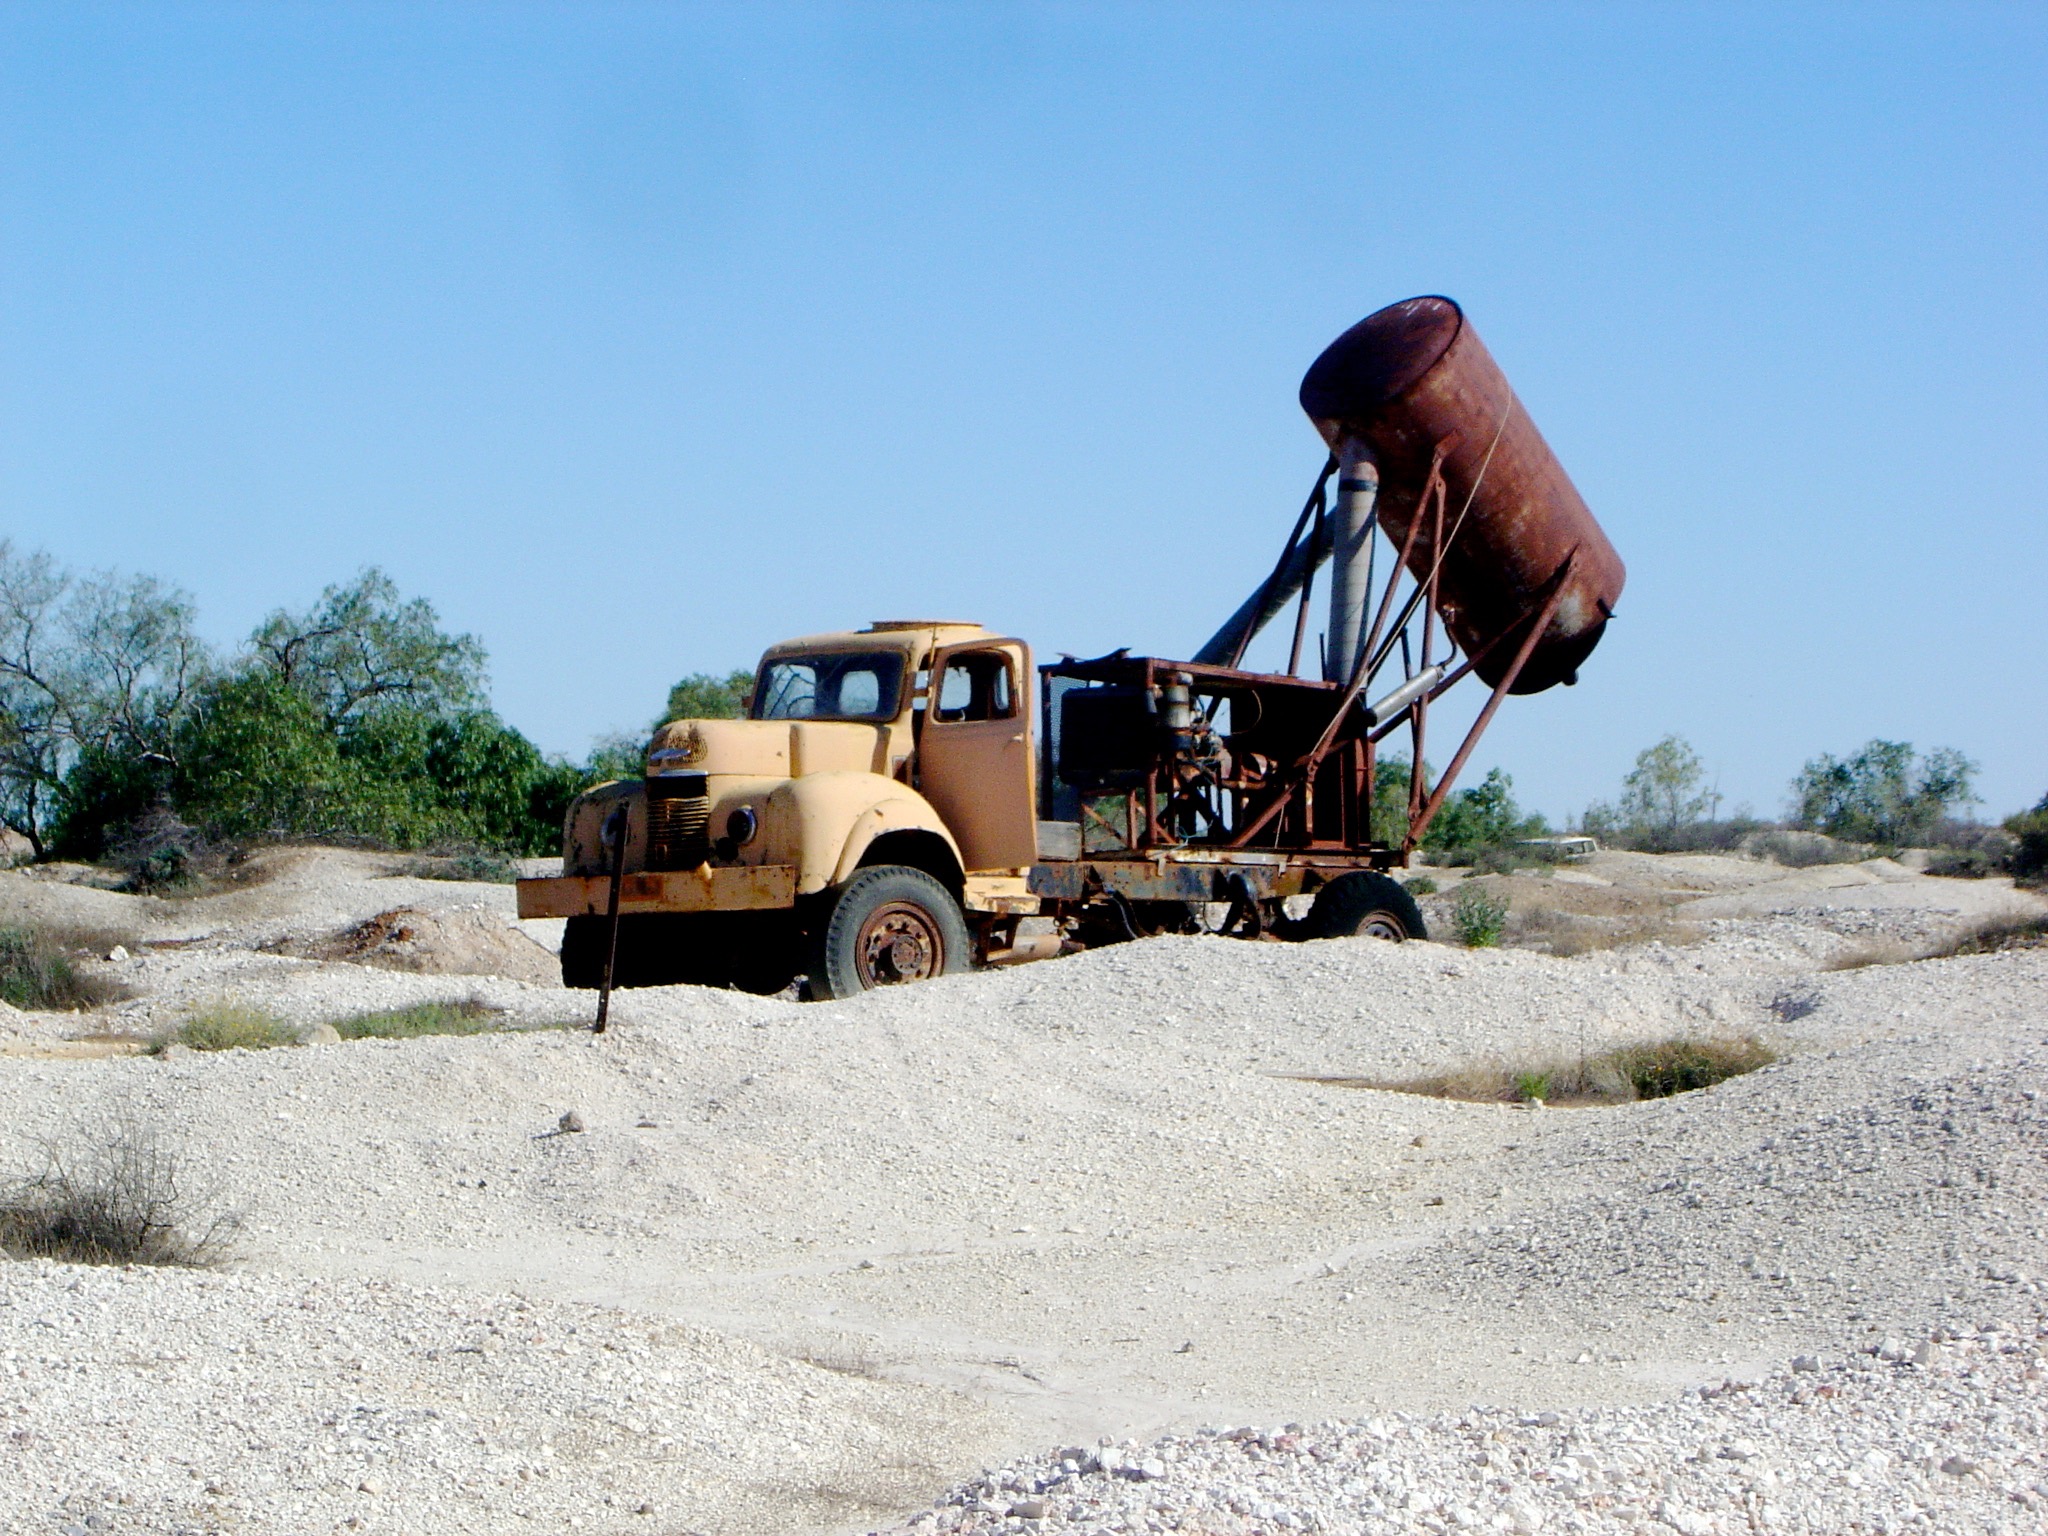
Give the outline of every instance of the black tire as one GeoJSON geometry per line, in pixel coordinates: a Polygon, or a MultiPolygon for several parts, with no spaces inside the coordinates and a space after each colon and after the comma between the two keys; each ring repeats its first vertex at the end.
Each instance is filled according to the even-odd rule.
{"type": "Polygon", "coordinates": [[[860,870],[821,900],[810,938],[809,990],[815,1000],[845,999],[876,987],[967,971],[971,964],[971,941],[960,905],[940,882],[922,871],[903,866],[879,865],[860,870]]]}
{"type": "Polygon", "coordinates": [[[1300,938],[1313,939],[1367,936],[1397,941],[1428,938],[1425,923],[1415,899],[1399,882],[1384,874],[1360,871],[1343,874],[1317,891],[1311,911],[1301,925],[1300,938]]]}

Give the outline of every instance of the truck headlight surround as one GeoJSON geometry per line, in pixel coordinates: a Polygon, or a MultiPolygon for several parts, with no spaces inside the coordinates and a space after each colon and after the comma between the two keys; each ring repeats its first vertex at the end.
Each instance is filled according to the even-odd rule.
{"type": "Polygon", "coordinates": [[[751,806],[741,806],[733,810],[727,817],[725,827],[726,835],[735,847],[743,847],[752,842],[759,832],[759,816],[751,806]]]}

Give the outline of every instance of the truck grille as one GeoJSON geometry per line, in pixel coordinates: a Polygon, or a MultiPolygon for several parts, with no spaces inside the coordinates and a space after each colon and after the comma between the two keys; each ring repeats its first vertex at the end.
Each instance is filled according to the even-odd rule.
{"type": "Polygon", "coordinates": [[[705,774],[655,775],[646,780],[648,838],[646,867],[652,870],[675,870],[696,868],[707,861],[711,852],[708,828],[710,807],[705,774]]]}

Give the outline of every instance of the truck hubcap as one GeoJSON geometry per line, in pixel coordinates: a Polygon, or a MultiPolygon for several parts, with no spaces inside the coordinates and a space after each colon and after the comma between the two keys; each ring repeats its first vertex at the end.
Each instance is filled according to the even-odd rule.
{"type": "Polygon", "coordinates": [[[870,915],[863,925],[857,952],[863,987],[872,987],[927,979],[939,973],[943,964],[943,942],[935,921],[921,908],[909,903],[889,903],[870,915]]]}

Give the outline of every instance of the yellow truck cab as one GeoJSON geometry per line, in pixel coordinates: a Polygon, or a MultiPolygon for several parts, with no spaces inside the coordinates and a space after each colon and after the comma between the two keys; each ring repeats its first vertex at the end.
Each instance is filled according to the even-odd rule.
{"type": "Polygon", "coordinates": [[[601,785],[579,798],[566,818],[563,875],[519,883],[521,916],[568,918],[562,961],[567,985],[597,986],[601,975],[614,849],[623,831],[619,983],[690,981],[778,991],[801,971],[820,997],[965,969],[1036,903],[1026,885],[1036,851],[1036,785],[1030,709],[1032,666],[1028,646],[966,622],[903,620],[783,642],[762,656],[746,720],[679,720],[661,727],[648,745],[645,779],[601,785]]]}

